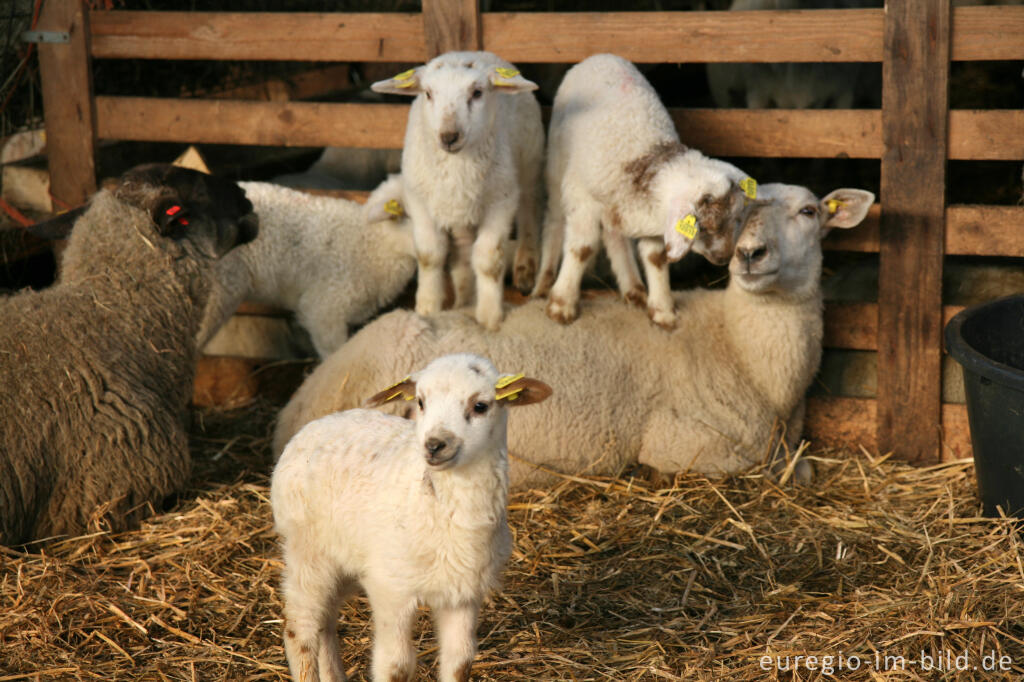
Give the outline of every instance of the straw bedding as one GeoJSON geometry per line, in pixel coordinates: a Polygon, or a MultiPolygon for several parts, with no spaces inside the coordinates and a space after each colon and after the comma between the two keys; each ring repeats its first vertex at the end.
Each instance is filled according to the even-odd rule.
{"type": "MultiPolygon", "coordinates": [[[[509,505],[516,548],[507,568],[504,588],[482,612],[475,680],[744,680],[828,678],[826,661],[839,679],[938,679],[937,664],[969,667],[943,679],[1019,679],[1024,671],[1024,565],[1021,542],[1010,521],[981,519],[969,461],[917,469],[862,452],[809,451],[823,475],[817,488],[778,487],[755,473],[722,481],[683,475],[661,488],[625,471],[620,478],[567,480],[555,488],[513,495],[509,505]]],[[[193,445],[197,461],[191,489],[168,511],[154,515],[139,531],[112,535],[103,532],[20,551],[0,548],[0,681],[25,679],[266,680],[288,679],[280,638],[279,559],[268,500],[270,405],[258,404],[233,412],[197,411],[193,445]]],[[[339,629],[346,664],[354,680],[366,680],[371,630],[364,599],[343,607],[339,629]]],[[[428,615],[421,615],[420,673],[433,679],[436,651],[428,615]]]]}

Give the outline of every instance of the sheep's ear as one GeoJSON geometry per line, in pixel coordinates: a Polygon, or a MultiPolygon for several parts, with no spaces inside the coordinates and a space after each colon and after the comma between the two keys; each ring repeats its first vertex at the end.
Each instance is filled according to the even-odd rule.
{"type": "Polygon", "coordinates": [[[691,211],[684,211],[672,214],[664,233],[664,240],[667,258],[671,262],[678,261],[689,252],[696,238],[699,228],[695,212],[691,211]]]}
{"type": "Polygon", "coordinates": [[[174,199],[165,199],[157,204],[152,213],[152,218],[157,227],[158,233],[165,236],[178,237],[182,235],[189,222],[188,212],[182,203],[174,199]]]}
{"type": "Polygon", "coordinates": [[[497,67],[490,73],[490,82],[496,91],[511,94],[533,91],[538,89],[538,85],[524,78],[517,69],[506,67],[497,67]]]}
{"type": "Polygon", "coordinates": [[[368,398],[363,404],[364,407],[376,407],[386,403],[400,398],[407,401],[411,401],[415,398],[416,388],[416,383],[410,376],[403,380],[368,398]]]}
{"type": "Polygon", "coordinates": [[[374,92],[390,94],[416,96],[422,91],[420,83],[420,79],[422,67],[417,67],[395,75],[391,78],[375,82],[370,86],[374,92]]]}
{"type": "Polygon", "coordinates": [[[548,398],[553,392],[550,386],[541,381],[520,375],[504,377],[496,383],[496,393],[495,398],[497,402],[508,407],[516,407],[540,402],[548,398]]]}
{"type": "Polygon", "coordinates": [[[825,228],[853,228],[863,221],[874,201],[875,196],[872,192],[858,189],[843,188],[835,190],[822,199],[820,203],[820,209],[827,218],[823,226],[825,228]]]}
{"type": "Polygon", "coordinates": [[[36,223],[27,228],[29,233],[41,239],[52,240],[67,239],[76,221],[87,209],[89,205],[84,205],[68,211],[47,220],[36,223]]]}

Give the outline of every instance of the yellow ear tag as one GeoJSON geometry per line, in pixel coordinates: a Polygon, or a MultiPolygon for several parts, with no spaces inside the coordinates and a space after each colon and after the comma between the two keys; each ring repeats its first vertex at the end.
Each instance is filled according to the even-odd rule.
{"type": "Polygon", "coordinates": [[[519,75],[521,72],[513,68],[501,67],[497,67],[494,71],[504,78],[513,78],[519,75]]]}
{"type": "MultiPolygon", "coordinates": [[[[408,376],[403,379],[385,388],[384,391],[387,391],[396,387],[410,380],[412,376],[408,376]]],[[[392,395],[391,395],[384,400],[384,402],[390,401],[398,397],[403,395],[403,391],[398,391],[392,395]]],[[[413,397],[406,397],[405,400],[411,400],[413,397]]]]}
{"type": "Polygon", "coordinates": [[[835,214],[841,206],[846,205],[842,201],[835,199],[829,199],[826,203],[828,210],[830,214],[835,214]]]}
{"type": "Polygon", "coordinates": [[[385,213],[400,218],[405,214],[402,206],[395,198],[387,201],[384,207],[385,213]]]}
{"type": "Polygon", "coordinates": [[[494,399],[498,400],[506,399],[512,401],[517,400],[519,396],[523,389],[521,388],[505,393],[496,395],[494,399]]]}
{"type": "Polygon", "coordinates": [[[524,374],[520,373],[515,375],[510,375],[502,377],[495,383],[495,389],[502,389],[519,380],[524,378],[524,374]]]}
{"type": "Polygon", "coordinates": [[[753,200],[757,198],[757,181],[750,177],[745,177],[739,184],[740,188],[743,190],[745,195],[748,199],[753,200]]]}
{"type": "Polygon", "coordinates": [[[676,231],[688,239],[693,240],[697,233],[698,229],[695,215],[689,214],[677,221],[674,226],[675,231],[676,231]]]}
{"type": "Polygon", "coordinates": [[[409,80],[413,77],[415,73],[415,69],[410,69],[394,76],[392,79],[398,81],[405,81],[409,80]]]}

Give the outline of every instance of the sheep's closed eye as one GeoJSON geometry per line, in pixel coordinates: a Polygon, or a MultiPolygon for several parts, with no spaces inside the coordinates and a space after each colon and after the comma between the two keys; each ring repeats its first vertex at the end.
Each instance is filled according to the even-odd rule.
{"type": "Polygon", "coordinates": [[[799,214],[812,217],[816,216],[817,212],[817,207],[810,205],[800,208],[799,214]]]}
{"type": "Polygon", "coordinates": [[[424,404],[422,398],[418,398],[417,400],[417,404],[420,410],[422,411],[424,407],[424,404]]]}
{"type": "Polygon", "coordinates": [[[432,100],[432,95],[431,91],[427,90],[424,92],[427,100],[432,100]]]}

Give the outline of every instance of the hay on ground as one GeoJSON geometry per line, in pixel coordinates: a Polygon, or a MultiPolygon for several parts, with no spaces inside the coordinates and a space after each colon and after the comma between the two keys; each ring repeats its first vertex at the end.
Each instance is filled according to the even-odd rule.
{"type": "MultiPolygon", "coordinates": [[[[1024,568],[1020,539],[1011,521],[980,518],[973,471],[969,461],[916,469],[866,452],[809,451],[821,473],[815,488],[780,488],[756,474],[717,481],[698,476],[678,476],[669,487],[655,488],[639,478],[566,480],[553,488],[514,495],[509,506],[516,548],[506,570],[505,587],[481,613],[475,680],[712,680],[821,679],[830,667],[840,680],[936,679],[939,662],[955,669],[947,679],[1019,679],[1024,671],[1024,568]]],[[[280,562],[268,499],[270,406],[258,405],[233,413],[197,412],[193,487],[169,511],[153,517],[138,531],[112,535],[100,532],[27,551],[0,550],[0,679],[284,680],[288,675],[281,641],[280,562]]],[[[346,665],[354,681],[367,679],[371,630],[367,605],[362,598],[342,608],[339,630],[346,665]]],[[[425,612],[418,629],[421,674],[434,679],[436,648],[425,612]]]]}

